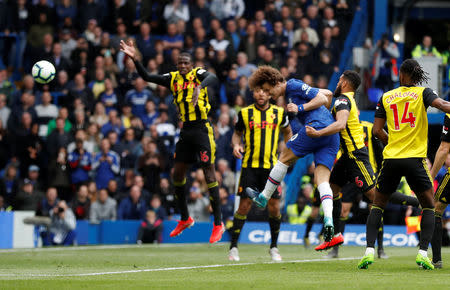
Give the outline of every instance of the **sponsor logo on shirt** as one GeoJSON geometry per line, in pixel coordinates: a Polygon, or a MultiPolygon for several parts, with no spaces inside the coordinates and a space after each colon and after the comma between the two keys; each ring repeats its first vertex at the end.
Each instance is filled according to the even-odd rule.
{"type": "Polygon", "coordinates": [[[338,99],[337,101],[336,99],[335,106],[336,107],[342,104],[347,105],[348,105],[348,100],[346,99],[338,99]]]}
{"type": "Polygon", "coordinates": [[[249,124],[249,128],[252,129],[257,128],[264,129],[268,128],[275,129],[277,125],[276,123],[269,122],[265,121],[259,122],[250,121],[249,124]]]}

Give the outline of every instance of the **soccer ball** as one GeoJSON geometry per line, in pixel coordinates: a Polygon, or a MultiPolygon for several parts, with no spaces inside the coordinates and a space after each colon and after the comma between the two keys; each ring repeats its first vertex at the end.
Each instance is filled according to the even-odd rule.
{"type": "Polygon", "coordinates": [[[32,75],[36,82],[40,83],[41,84],[46,84],[53,80],[54,79],[56,70],[52,63],[49,62],[44,60],[41,60],[34,64],[32,68],[32,75]]]}

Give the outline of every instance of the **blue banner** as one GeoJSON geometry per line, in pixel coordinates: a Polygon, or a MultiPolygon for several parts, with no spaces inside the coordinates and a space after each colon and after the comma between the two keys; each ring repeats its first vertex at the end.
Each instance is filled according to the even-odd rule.
{"type": "MultiPolygon", "coordinates": [[[[250,244],[269,244],[271,239],[270,230],[268,223],[251,222],[247,222],[241,232],[239,243],[250,244]]],[[[406,234],[406,226],[384,226],[384,246],[411,247],[417,247],[419,240],[415,234],[406,234]]],[[[280,230],[278,241],[279,244],[303,245],[304,241],[303,237],[306,229],[306,225],[300,225],[282,224],[280,230]]],[[[366,225],[347,225],[345,229],[344,238],[344,245],[357,246],[366,246],[365,232],[366,230],[366,225]]],[[[319,242],[318,235],[320,232],[322,226],[315,223],[309,235],[310,244],[318,244],[319,242]]]]}
{"type": "MultiPolygon", "coordinates": [[[[132,244],[136,243],[137,234],[141,221],[133,220],[124,220],[120,221],[105,221],[99,224],[91,224],[87,221],[77,221],[76,238],[78,245],[115,244],[132,244]]],[[[0,212],[0,248],[32,247],[34,243],[33,238],[36,235],[30,234],[15,237],[15,232],[24,230],[15,227],[23,226],[23,218],[13,212],[0,212]]],[[[177,221],[163,221],[162,243],[208,243],[212,228],[212,222],[196,222],[192,228],[185,230],[179,237],[170,238],[170,232],[176,227],[177,221]]],[[[269,244],[271,237],[268,223],[258,222],[246,222],[241,232],[239,242],[245,244],[269,244]]],[[[384,226],[384,245],[399,247],[416,247],[419,241],[416,234],[406,234],[406,226],[384,226]]],[[[294,225],[282,223],[278,240],[278,244],[300,245],[304,244],[305,225],[294,225]]],[[[347,225],[344,234],[345,245],[356,246],[365,246],[365,225],[347,225]]],[[[315,223],[309,235],[310,244],[316,244],[320,242],[318,238],[322,225],[315,223]]],[[[223,236],[221,242],[229,242],[231,238],[227,230],[223,236]]]]}
{"type": "Polygon", "coordinates": [[[0,212],[0,248],[12,248],[13,246],[13,232],[14,216],[13,212],[0,212]]]}

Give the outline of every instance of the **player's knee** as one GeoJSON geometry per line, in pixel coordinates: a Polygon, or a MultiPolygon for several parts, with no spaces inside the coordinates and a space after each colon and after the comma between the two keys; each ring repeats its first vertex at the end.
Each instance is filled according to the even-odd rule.
{"type": "Polygon", "coordinates": [[[375,195],[375,191],[374,187],[365,192],[365,196],[371,201],[374,201],[375,195]]]}
{"type": "Polygon", "coordinates": [[[269,216],[278,216],[280,215],[280,211],[279,204],[275,202],[271,204],[269,202],[268,207],[269,216]]]}
{"type": "Polygon", "coordinates": [[[287,148],[286,149],[282,151],[279,157],[278,161],[281,162],[286,165],[290,166],[296,158],[295,154],[293,153],[291,149],[287,148]]]}
{"type": "Polygon", "coordinates": [[[209,183],[214,182],[218,179],[216,179],[216,174],[215,169],[213,164],[205,164],[202,168],[204,173],[206,182],[209,183]]]}
{"type": "Polygon", "coordinates": [[[342,209],[341,214],[341,218],[348,218],[350,212],[350,208],[348,208],[343,206],[342,209]]]}
{"type": "Polygon", "coordinates": [[[313,207],[312,211],[311,212],[310,217],[314,219],[318,217],[320,209],[319,207],[313,207]]]}
{"type": "Polygon", "coordinates": [[[419,200],[419,202],[423,209],[424,208],[435,208],[435,204],[434,195],[433,189],[429,189],[424,192],[416,194],[419,200]]]}
{"type": "Polygon", "coordinates": [[[251,208],[252,202],[249,198],[241,198],[237,212],[241,215],[247,215],[251,208]]]}
{"type": "Polygon", "coordinates": [[[434,209],[435,207],[434,199],[425,199],[421,201],[420,202],[422,209],[426,209],[424,208],[430,209],[434,209]]]}

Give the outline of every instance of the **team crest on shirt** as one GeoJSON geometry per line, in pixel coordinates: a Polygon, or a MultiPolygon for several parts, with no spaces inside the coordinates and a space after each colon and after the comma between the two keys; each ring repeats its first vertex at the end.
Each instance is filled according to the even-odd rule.
{"type": "Polygon", "coordinates": [[[448,127],[444,126],[442,132],[443,134],[447,135],[448,131],[448,127]]]}
{"type": "Polygon", "coordinates": [[[271,114],[270,117],[271,120],[275,120],[276,116],[275,114],[271,114]]]}

